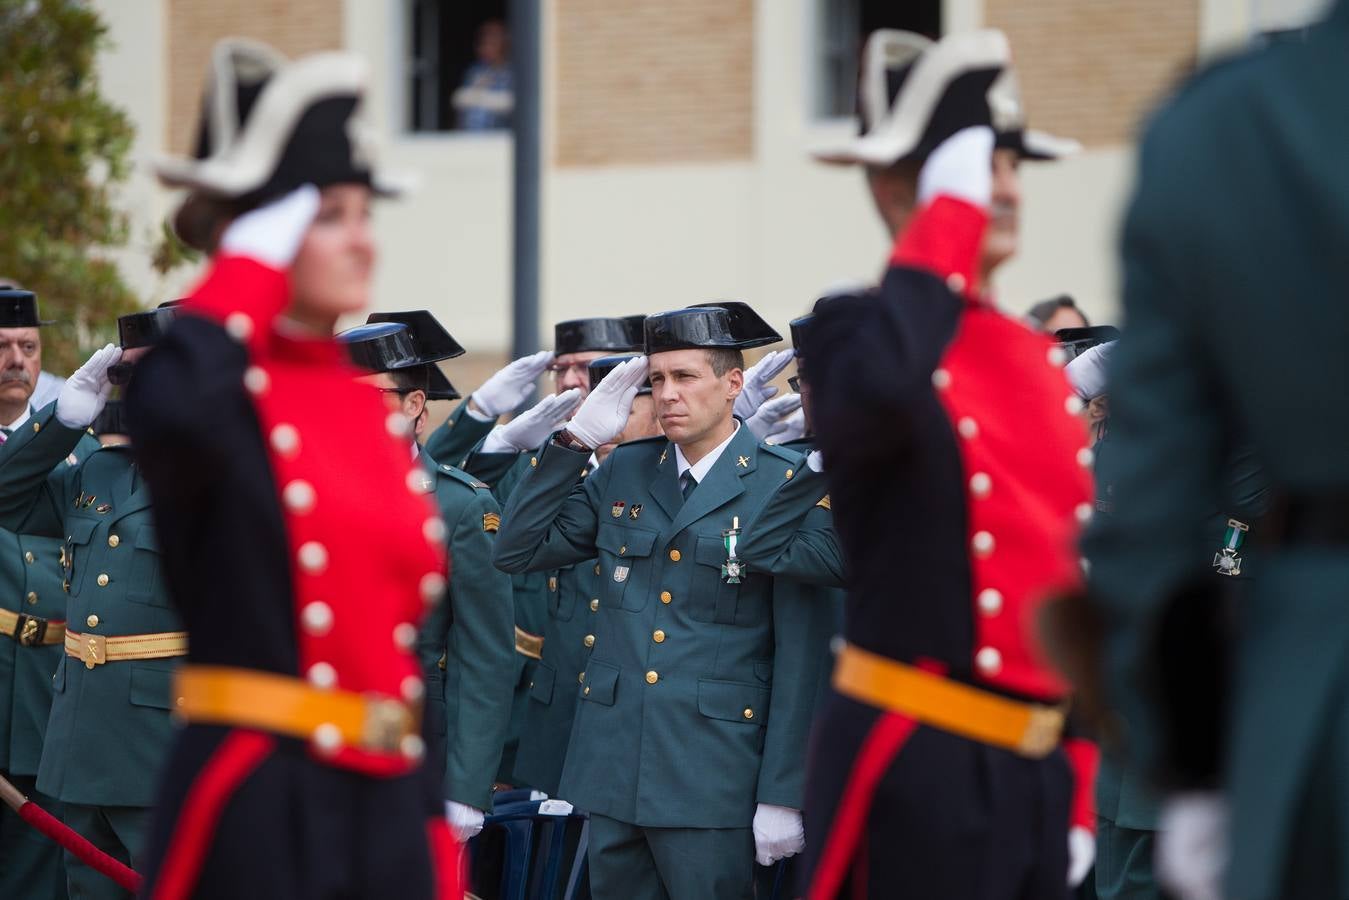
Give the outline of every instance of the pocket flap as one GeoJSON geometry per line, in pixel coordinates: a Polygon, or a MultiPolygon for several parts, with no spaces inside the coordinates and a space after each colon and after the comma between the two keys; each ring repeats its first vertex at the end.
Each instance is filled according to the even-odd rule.
{"type": "Polygon", "coordinates": [[[700,564],[714,566],[720,568],[727,558],[726,548],[723,539],[710,536],[702,536],[697,539],[695,547],[695,561],[700,564]]]}
{"type": "Polygon", "coordinates": [[[757,685],[738,682],[700,679],[698,685],[698,710],[706,717],[761,726],[765,724],[769,709],[770,690],[757,685]]]}
{"type": "Polygon", "coordinates": [[[67,517],[67,524],[68,540],[74,544],[87,544],[100,523],[96,519],[80,517],[67,517]]]}
{"type": "Polygon", "coordinates": [[[536,667],[530,685],[530,698],[542,704],[550,705],[552,699],[556,677],[556,669],[541,661],[536,667]]]}
{"type": "Polygon", "coordinates": [[[581,700],[612,706],[615,701],[616,687],[620,671],[617,667],[601,662],[591,660],[587,666],[581,688],[581,700]]]}
{"type": "Polygon", "coordinates": [[[625,527],[602,523],[597,530],[596,543],[597,547],[619,557],[649,557],[659,536],[657,532],[639,528],[625,527]]]}
{"type": "Polygon", "coordinates": [[[132,665],[128,700],[134,705],[168,710],[173,708],[172,693],[173,670],[132,665]]]}
{"type": "Polygon", "coordinates": [[[157,532],[154,526],[150,524],[146,524],[141,527],[137,534],[135,541],[135,547],[138,549],[151,551],[156,553],[161,552],[157,538],[157,532]]]}

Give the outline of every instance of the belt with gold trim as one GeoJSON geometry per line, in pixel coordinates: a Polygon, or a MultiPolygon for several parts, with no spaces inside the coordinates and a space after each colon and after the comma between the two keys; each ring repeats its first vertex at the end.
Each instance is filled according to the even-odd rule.
{"type": "Polygon", "coordinates": [[[1032,759],[1044,759],[1058,747],[1066,720],[1066,705],[1050,706],[1014,700],[916,668],[847,643],[837,658],[832,684],[839,693],[872,706],[905,715],[925,725],[992,746],[1000,747],[1032,759]]]}
{"type": "Polygon", "coordinates": [[[65,653],[69,656],[83,662],[88,669],[110,662],[180,657],[188,653],[188,633],[184,631],[118,636],[108,636],[76,633],[67,630],[64,637],[65,653]]]}
{"type": "Polygon", "coordinates": [[[379,753],[401,752],[411,757],[421,754],[420,708],[395,698],[336,689],[320,689],[299,678],[244,668],[188,665],[175,672],[176,712],[189,722],[247,728],[313,741],[322,749],[336,750],[344,746],[379,753]]]}
{"type": "Polygon", "coordinates": [[[533,659],[540,659],[544,642],[544,636],[535,635],[523,630],[517,625],[515,629],[515,648],[517,653],[533,659]]]}
{"type": "Polygon", "coordinates": [[[52,621],[39,617],[0,608],[0,633],[13,639],[22,646],[41,646],[58,644],[62,642],[66,633],[66,623],[62,621],[52,621]]]}

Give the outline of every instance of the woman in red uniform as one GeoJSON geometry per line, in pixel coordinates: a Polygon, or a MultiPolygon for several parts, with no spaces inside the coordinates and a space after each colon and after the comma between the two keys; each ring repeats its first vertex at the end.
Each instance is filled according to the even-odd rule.
{"type": "Polygon", "coordinates": [[[358,110],[366,79],[362,62],[345,54],[321,54],[291,63],[262,45],[229,40],[215,49],[196,159],[162,163],[161,179],[190,192],[174,223],[187,240],[212,252],[211,264],[160,347],[142,361],[127,395],[128,419],[155,505],[167,584],[190,632],[190,654],[176,686],[178,711],[185,721],[163,775],[144,896],[151,898],[459,898],[455,847],[444,822],[438,787],[427,775],[419,724],[423,688],[415,651],[416,626],[428,604],[439,603],[445,582],[444,529],[425,495],[427,476],[412,460],[406,426],[375,389],[360,383],[332,334],[338,317],[366,306],[375,254],[368,217],[372,196],[383,190],[360,143],[358,110]]]}

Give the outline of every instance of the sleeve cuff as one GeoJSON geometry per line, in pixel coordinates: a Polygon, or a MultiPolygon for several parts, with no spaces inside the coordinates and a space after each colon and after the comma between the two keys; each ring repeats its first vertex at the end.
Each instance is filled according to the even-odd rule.
{"type": "Polygon", "coordinates": [[[1095,785],[1099,761],[1099,749],[1094,742],[1081,738],[1068,738],[1063,741],[1063,748],[1072,770],[1074,781],[1070,821],[1070,825],[1085,828],[1094,834],[1096,830],[1095,785]]]}
{"type": "Polygon", "coordinates": [[[943,195],[936,198],[918,211],[898,237],[890,260],[891,266],[925,270],[946,281],[953,291],[970,297],[977,296],[976,269],[989,216],[984,210],[966,201],[943,195]]]}

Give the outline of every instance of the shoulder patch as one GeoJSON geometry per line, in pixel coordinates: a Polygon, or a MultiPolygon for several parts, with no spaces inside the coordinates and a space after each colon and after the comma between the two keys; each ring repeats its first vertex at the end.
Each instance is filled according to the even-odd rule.
{"type": "Polygon", "coordinates": [[[760,444],[758,448],[759,452],[769,454],[791,463],[800,463],[803,459],[802,454],[783,445],[760,444]]]}
{"type": "Polygon", "coordinates": [[[483,531],[493,533],[499,531],[500,521],[500,515],[495,513],[485,513],[483,516],[483,531]]]}
{"type": "Polygon", "coordinates": [[[831,510],[831,505],[830,496],[826,494],[822,499],[818,501],[815,505],[826,510],[831,510]]]}

